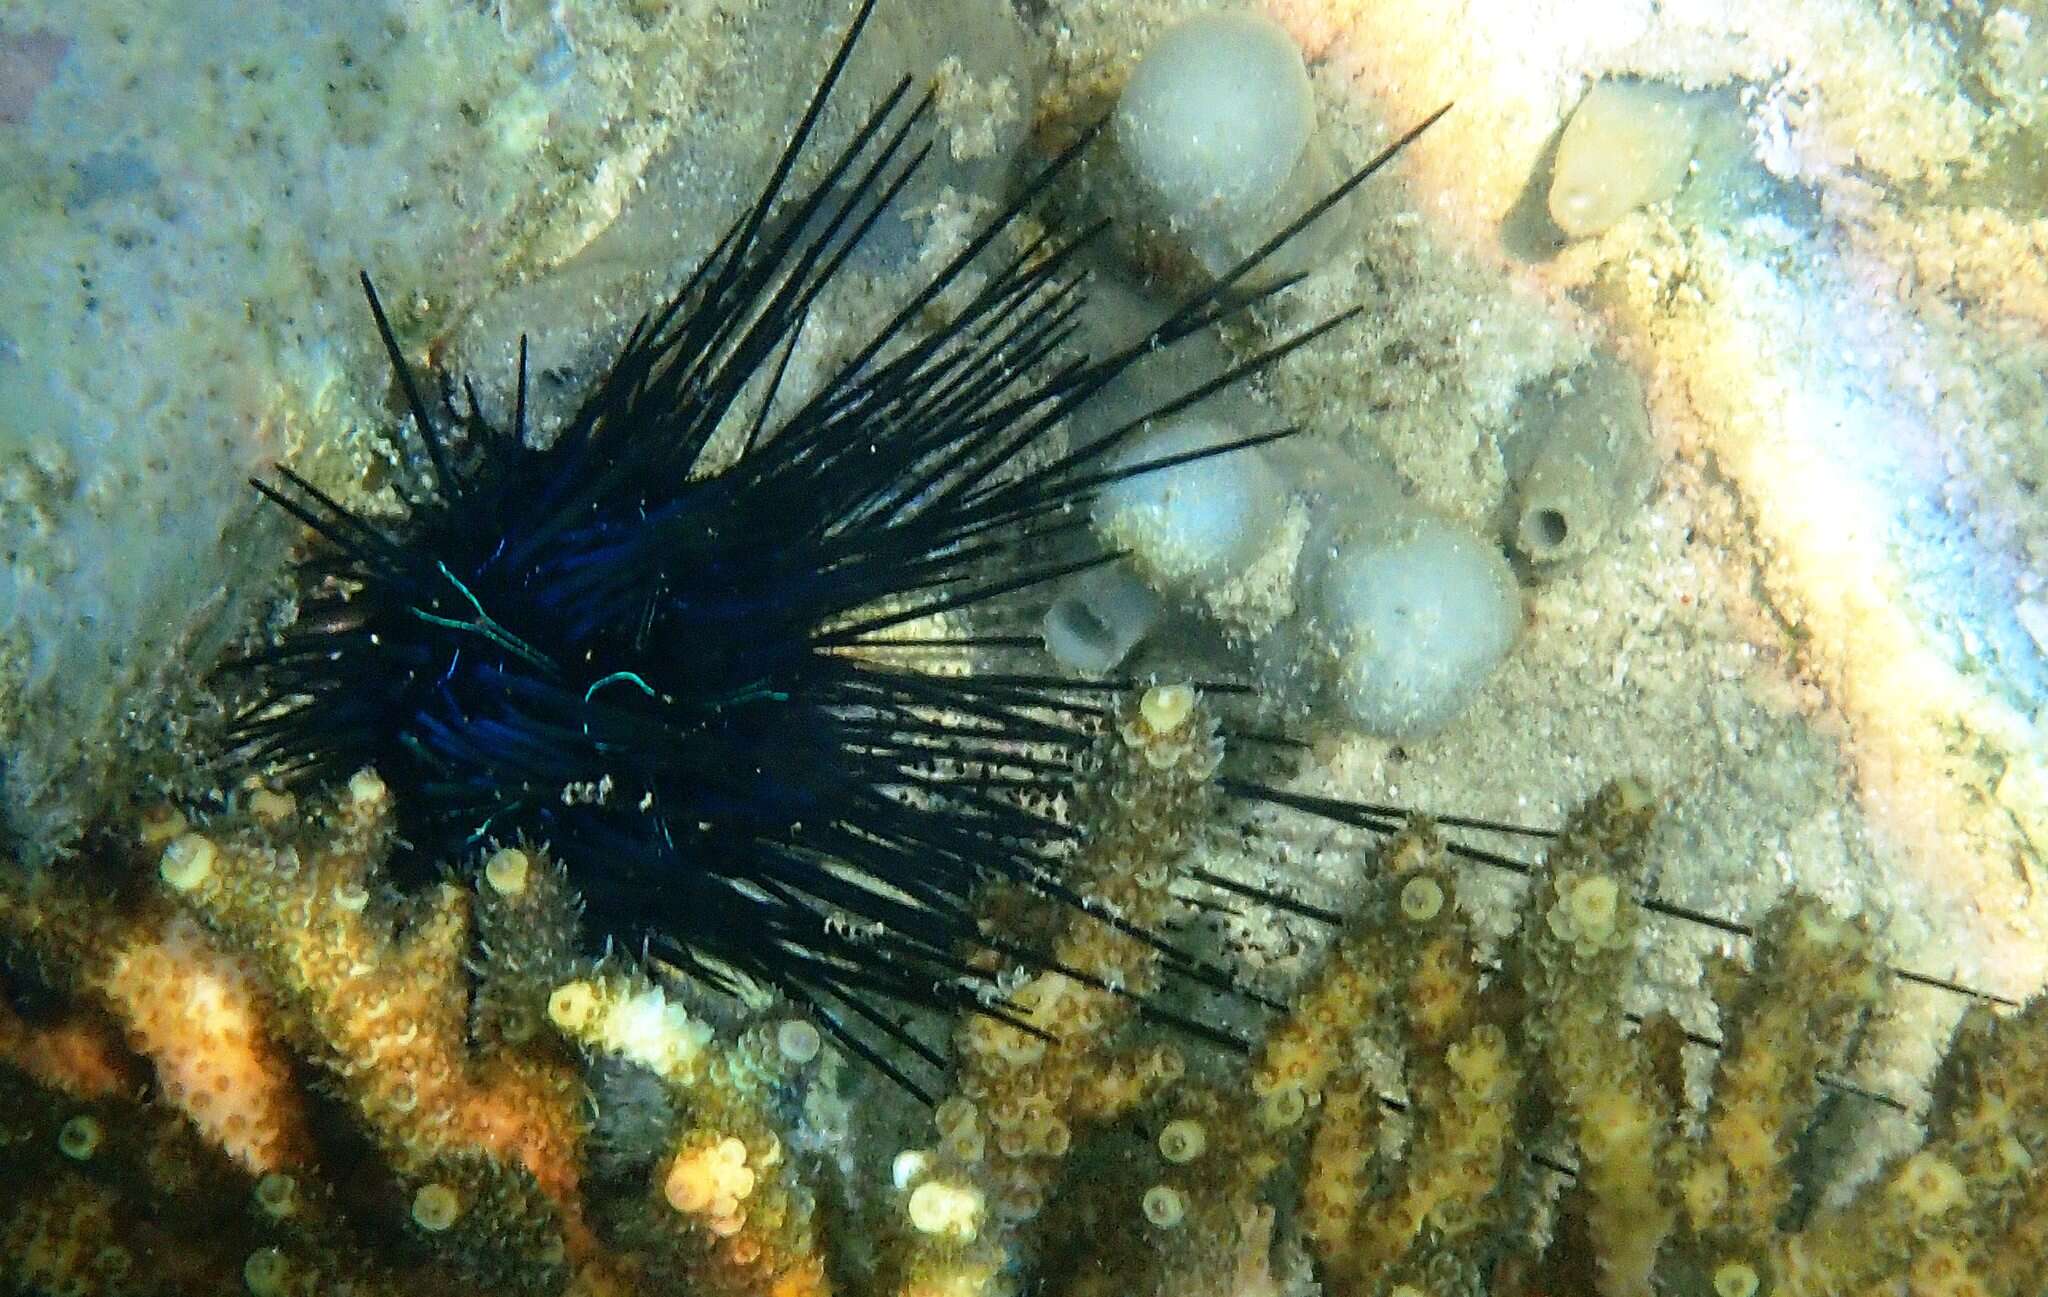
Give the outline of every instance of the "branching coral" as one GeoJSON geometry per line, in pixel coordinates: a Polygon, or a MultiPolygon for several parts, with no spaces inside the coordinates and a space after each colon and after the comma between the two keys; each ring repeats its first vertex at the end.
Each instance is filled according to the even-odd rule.
{"type": "Polygon", "coordinates": [[[496,1247],[509,1261],[539,1269],[589,1250],[588,1227],[576,1206],[579,1087],[568,1059],[558,1051],[468,1045],[469,1007],[463,964],[469,948],[474,895],[448,882],[397,905],[375,895],[374,865],[391,846],[390,798],[380,779],[366,772],[351,780],[336,803],[301,821],[294,809],[232,833],[182,834],[165,847],[160,872],[165,885],[265,982],[278,1009],[275,1030],[300,1054],[340,1081],[345,1102],[396,1174],[418,1230],[496,1247]]]}
{"type": "Polygon", "coordinates": [[[1606,789],[1557,839],[1523,900],[1520,929],[1502,968],[1486,977],[1447,886],[1446,858],[1432,830],[1418,824],[1388,846],[1363,908],[1257,1057],[1234,1111],[1264,1114],[1268,1127],[1310,1110],[1299,1213],[1325,1289],[1335,1294],[1594,1291],[1611,1294],[2013,1293],[2042,1257],[2041,1105],[2048,1082],[2048,1003],[2038,999],[2007,1020],[1973,1008],[1937,1080],[1925,1143],[1892,1159],[1871,1181],[1814,1209],[1810,1134],[1821,1105],[1820,1075],[1838,1070],[1887,989],[1871,934],[1806,897],[1787,896],[1760,925],[1753,968],[1722,961],[1710,979],[1724,1035],[1704,1112],[1689,1107],[1677,1051],[1685,1033],[1662,1015],[1632,1029],[1620,998],[1632,978],[1645,836],[1654,808],[1642,789],[1623,784],[1606,789]],[[1530,1155],[1552,1147],[1575,1155],[1569,1187],[1556,1197],[1530,1155]],[[1375,1077],[1359,1046],[1385,1039],[1400,1060],[1391,1077],[1375,1077]],[[1388,1108],[1406,1108],[1405,1135],[1388,1139],[1388,1108]]]}
{"type": "Polygon", "coordinates": [[[666,1208],[678,1225],[658,1248],[673,1265],[693,1276],[692,1291],[734,1297],[809,1297],[827,1291],[815,1195],[784,1148],[781,1127],[763,1098],[780,1073],[800,1068],[816,1050],[816,1034],[795,1044],[782,1032],[771,1042],[751,1035],[732,1042],[715,1042],[711,1029],[640,974],[612,973],[563,983],[548,999],[549,1017],[562,1031],[591,1049],[646,1066],[672,1091],[683,1115],[666,1141],[648,1188],[649,1209],[659,1218],[666,1208]]]}
{"type": "MultiPolygon", "coordinates": [[[[10,1182],[32,1185],[11,1223],[32,1230],[39,1211],[105,1220],[109,1246],[154,1258],[166,1244],[130,1239],[168,1225],[218,1233],[219,1266],[194,1269],[189,1286],[153,1268],[137,1280],[142,1291],[205,1290],[225,1273],[259,1292],[292,1292],[335,1280],[393,1284],[413,1270],[548,1291],[596,1250],[576,1200],[581,1090],[569,1053],[549,1037],[509,1045],[502,1029],[469,1040],[472,892],[448,882],[401,903],[385,895],[378,869],[391,844],[388,794],[367,771],[330,803],[301,810],[291,799],[263,790],[201,833],[171,814],[144,826],[143,848],[160,848],[154,889],[138,870],[112,899],[95,895],[84,870],[0,874],[0,935],[35,957],[42,976],[110,1014],[156,1071],[158,1102],[105,1099],[102,1150],[75,1161],[80,1172],[10,1182]],[[394,1244],[367,1250],[349,1222],[384,1220],[394,1244]],[[307,1114],[316,1105],[323,1117],[346,1113],[344,1142],[307,1114]],[[296,1071],[303,1064],[318,1074],[309,1090],[296,1071]]],[[[68,1119],[63,1096],[44,1086],[44,1102],[23,1107],[47,1121],[68,1119]]],[[[487,949],[475,964],[482,982],[502,999],[504,984],[487,949]]],[[[42,1156],[35,1139],[13,1152],[42,1156]]]]}
{"type": "Polygon", "coordinates": [[[1722,1037],[1703,1105],[1689,1101],[1676,1021],[1623,1013],[1636,958],[1651,797],[1634,785],[1609,787],[1559,835],[1522,895],[1518,931],[1488,963],[1440,834],[1419,820],[1386,844],[1342,930],[1245,1061],[1191,1045],[1141,1009],[1167,961],[1200,966],[1139,936],[1172,917],[1214,799],[1221,740],[1204,700],[1182,687],[1154,689],[1109,712],[1069,810],[1081,832],[1071,880],[1091,901],[1081,912],[1008,887],[985,897],[991,960],[1018,959],[1002,999],[955,1025],[952,1094],[934,1110],[928,1147],[863,1146],[828,1157],[807,1092],[823,1063],[819,1032],[784,1007],[712,1014],[654,964],[578,956],[576,901],[544,848],[521,843],[408,898],[386,884],[391,795],[372,773],[306,804],[253,788],[205,824],[162,813],[132,841],[53,872],[0,871],[0,950],[14,990],[48,989],[54,1004],[0,1012],[0,1274],[33,1293],[406,1291],[668,1292],[807,1297],[840,1287],[937,1297],[1008,1293],[1025,1280],[1077,1297],[1163,1292],[1272,1297],[1315,1278],[1331,1295],[1480,1293],[2019,1294],[2048,1257],[2048,1000],[2007,1016],[1972,1008],[1934,1081],[1925,1137],[1859,1185],[1835,1185],[1812,1143],[1827,1074],[1846,1071],[1863,1025],[1886,1004],[1888,977],[1872,934],[1804,896],[1788,896],[1758,925],[1749,965],[1721,959],[1707,977],[1722,1037]]]}

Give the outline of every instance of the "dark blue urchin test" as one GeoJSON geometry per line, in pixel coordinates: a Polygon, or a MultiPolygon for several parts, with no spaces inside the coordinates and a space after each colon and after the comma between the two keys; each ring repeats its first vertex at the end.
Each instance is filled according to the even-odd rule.
{"type": "MultiPolygon", "coordinates": [[[[1388,148],[1213,287],[1183,302],[1139,342],[1101,358],[1067,358],[1085,300],[1075,260],[1093,237],[1038,237],[1004,259],[996,247],[1090,140],[1068,148],[814,392],[782,409],[775,394],[810,308],[917,170],[930,146],[913,141],[931,106],[899,82],[808,187],[790,183],[874,3],[867,0],[757,197],[673,298],[641,322],[557,438],[529,446],[524,345],[508,424],[487,421],[472,391],[455,435],[435,421],[367,276],[362,285],[432,472],[401,525],[374,524],[287,469],[257,489],[318,534],[296,626],[249,662],[263,691],[231,733],[239,757],[306,785],[374,766],[396,791],[402,830],[419,860],[460,861],[492,841],[545,841],[567,865],[596,931],[645,940],[662,959],[717,986],[741,976],[808,1004],[848,1044],[899,1078],[855,1024],[899,1035],[882,1003],[990,1011],[971,952],[990,949],[1043,966],[1026,939],[980,932],[971,901],[977,886],[1006,881],[1078,907],[1060,872],[1073,831],[1048,809],[1070,782],[1100,710],[1101,688],[1029,671],[960,675],[921,670],[901,650],[1022,651],[1019,637],[962,633],[905,640],[902,627],[933,615],[989,609],[1111,556],[1037,558],[1063,532],[1085,545],[1085,502],[1106,482],[1287,435],[1284,430],[1178,457],[1108,469],[1143,418],[1079,450],[1061,447],[1063,422],[1136,362],[1243,309],[1242,283],[1275,249],[1383,166],[1417,131],[1388,148]],[[936,330],[918,323],[973,270],[986,276],[936,330]]],[[[1243,362],[1146,416],[1173,414],[1348,319],[1340,315],[1243,362]]],[[[1366,810],[1236,785],[1229,790],[1347,819],[1366,810]]]]}

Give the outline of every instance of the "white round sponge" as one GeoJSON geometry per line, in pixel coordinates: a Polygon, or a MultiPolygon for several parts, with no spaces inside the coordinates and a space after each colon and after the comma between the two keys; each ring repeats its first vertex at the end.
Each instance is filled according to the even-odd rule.
{"type": "MultiPolygon", "coordinates": [[[[1230,450],[1118,480],[1103,488],[1094,505],[1093,520],[1099,534],[1109,543],[1129,551],[1136,567],[1158,587],[1212,587],[1241,572],[1271,544],[1286,503],[1284,487],[1257,447],[1230,450]]],[[[1117,455],[1113,467],[1124,468],[1225,445],[1243,438],[1237,428],[1209,419],[1193,416],[1152,431],[1117,455]]]]}
{"type": "Polygon", "coordinates": [[[1416,514],[1395,528],[1339,546],[1322,576],[1321,605],[1335,657],[1334,690],[1341,705],[1366,731],[1389,737],[1419,737],[1439,730],[1470,701],[1512,647],[1522,611],[1513,575],[1500,551],[1468,530],[1428,514],[1416,514]]]}
{"type": "Polygon", "coordinates": [[[1299,50],[1283,28],[1260,15],[1223,13],[1195,16],[1171,28],[1152,45],[1123,90],[1115,117],[1115,142],[1138,178],[1154,193],[1166,217],[1177,222],[1200,219],[1233,228],[1259,219],[1271,208],[1308,144],[1315,124],[1312,90],[1299,50]]]}

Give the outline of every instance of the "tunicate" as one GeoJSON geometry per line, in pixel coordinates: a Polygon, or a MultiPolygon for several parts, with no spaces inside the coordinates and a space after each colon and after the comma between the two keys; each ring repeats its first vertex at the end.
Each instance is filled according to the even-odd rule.
{"type": "Polygon", "coordinates": [[[1503,460],[1514,485],[1504,528],[1509,545],[1539,573],[1582,559],[1594,551],[1641,505],[1655,472],[1643,389],[1631,371],[1617,360],[1600,358],[1522,398],[1516,410],[1516,431],[1503,447],[1503,460]]]}
{"type": "Polygon", "coordinates": [[[1399,896],[1400,909],[1405,917],[1416,922],[1426,922],[1440,913],[1444,897],[1442,886],[1434,879],[1427,876],[1419,876],[1409,880],[1403,887],[1399,896]]]}
{"type": "Polygon", "coordinates": [[[164,882],[177,892],[189,892],[200,886],[211,874],[219,853],[210,840],[198,833],[186,833],[171,842],[161,856],[159,872],[164,882]]]}
{"type": "Polygon", "coordinates": [[[281,1250],[275,1247],[266,1247],[252,1252],[245,1260],[243,1272],[246,1287],[253,1297],[274,1297],[285,1292],[290,1273],[290,1265],[281,1250]]]}
{"type": "Polygon", "coordinates": [[[1055,599],[1045,614],[1041,632],[1048,651],[1066,668],[1088,674],[1100,674],[1115,669],[1154,626],[1161,610],[1161,598],[1123,563],[1114,563],[1082,573],[1055,599]]]}
{"type": "Polygon", "coordinates": [[[1114,140],[1137,223],[1155,238],[1171,240],[1212,275],[1224,272],[1328,187],[1315,137],[1316,120],[1311,85],[1298,47],[1279,24],[1254,13],[1215,13],[1195,16],[1168,30],[1153,43],[1123,89],[1114,118],[1114,140]]]}
{"type": "Polygon", "coordinates": [[[1206,1148],[1206,1134],[1201,1124],[1191,1119],[1183,1118],[1168,1123],[1161,1131],[1157,1141],[1161,1153],[1170,1163],[1183,1164],[1192,1161],[1201,1155],[1206,1148]]]}
{"type": "Polygon", "coordinates": [[[1338,703],[1366,731],[1398,739],[1434,733],[1464,708],[1505,657],[1519,628],[1522,608],[1512,574],[1499,550],[1459,525],[1418,509],[1368,528],[1336,545],[1322,575],[1321,606],[1334,659],[1333,686],[1338,703]]]}
{"type": "Polygon", "coordinates": [[[1712,1283],[1717,1297],[1751,1297],[1759,1290],[1760,1280],[1755,1268],[1745,1262],[1729,1261],[1720,1266],[1714,1273],[1712,1283]]]}
{"type": "Polygon", "coordinates": [[[297,1208],[297,1182],[292,1176],[279,1172],[270,1172],[260,1178],[254,1188],[254,1198],[260,1209],[270,1218],[281,1220],[293,1215],[297,1208]]]}
{"type": "Polygon", "coordinates": [[[822,1046],[822,1039],[816,1027],[804,1020],[792,1019],[779,1025],[776,1034],[777,1050],[787,1062],[799,1066],[807,1064],[816,1058],[822,1046]]]}
{"type": "Polygon", "coordinates": [[[488,859],[484,868],[484,877],[494,892],[503,896],[515,896],[524,892],[529,878],[530,860],[526,852],[513,848],[501,848],[488,859]]]}
{"type": "Polygon", "coordinates": [[[1105,486],[1094,505],[1094,525],[1105,540],[1130,552],[1131,561],[1155,586],[1208,588],[1238,573],[1270,545],[1282,515],[1285,493],[1279,480],[1256,446],[1224,451],[1216,449],[1244,439],[1244,432],[1209,418],[1189,417],[1153,430],[1117,455],[1114,466],[1120,469],[1193,455],[1184,462],[1140,472],[1105,486]]]}
{"type": "Polygon", "coordinates": [[[912,1226],[922,1233],[946,1237],[959,1241],[972,1240],[979,1231],[984,1205],[982,1192],[973,1186],[938,1180],[926,1180],[911,1192],[907,1209],[912,1226]]]}
{"type": "Polygon", "coordinates": [[[1279,24],[1255,14],[1219,13],[1196,16],[1172,28],[1153,43],[1124,89],[1115,118],[1115,143],[1172,217],[1205,217],[1232,225],[1263,215],[1301,157],[1316,124],[1310,85],[1298,48],[1279,24]]]}
{"type": "Polygon", "coordinates": [[[1697,129],[1697,106],[1692,97],[1673,85],[1631,80],[1605,80],[1594,85],[1574,111],[1559,140],[1548,199],[1549,214],[1566,236],[1578,238],[1601,233],[1638,208],[1673,197],[1685,180],[1697,129]]]}

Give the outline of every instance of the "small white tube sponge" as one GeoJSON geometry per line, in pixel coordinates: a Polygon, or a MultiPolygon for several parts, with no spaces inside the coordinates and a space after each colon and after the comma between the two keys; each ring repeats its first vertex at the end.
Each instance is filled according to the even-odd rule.
{"type": "MultiPolygon", "coordinates": [[[[1157,588],[1210,588],[1232,577],[1261,555],[1272,541],[1286,502],[1286,490],[1258,447],[1232,450],[1124,478],[1103,488],[1094,505],[1093,520],[1098,533],[1112,546],[1127,549],[1136,568],[1157,588]]],[[[1192,416],[1152,430],[1116,455],[1112,467],[1123,468],[1229,444],[1245,434],[1213,419],[1192,416]]]]}
{"type": "Polygon", "coordinates": [[[1418,510],[1336,545],[1322,573],[1320,603],[1328,643],[1335,655],[1332,683],[1337,701],[1365,731],[1391,738],[1421,737],[1440,729],[1469,702],[1510,650],[1520,625],[1521,605],[1513,575],[1499,550],[1461,526],[1418,510]]]}
{"type": "Polygon", "coordinates": [[[1310,84],[1299,50],[1283,28],[1260,15],[1220,13],[1196,16],[1170,29],[1151,46],[1124,89],[1115,118],[1115,143],[1171,219],[1211,219],[1231,228],[1265,215],[1307,147],[1316,122],[1310,84]]]}

